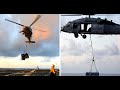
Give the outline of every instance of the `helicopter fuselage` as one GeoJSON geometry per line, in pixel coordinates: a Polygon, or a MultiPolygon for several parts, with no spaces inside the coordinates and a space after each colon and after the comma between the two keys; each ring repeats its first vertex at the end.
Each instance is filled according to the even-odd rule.
{"type": "Polygon", "coordinates": [[[24,27],[22,31],[19,33],[23,32],[23,36],[24,34],[26,38],[27,37],[30,43],[31,41],[32,33],[32,29],[29,27],[24,27]]]}
{"type": "Polygon", "coordinates": [[[35,19],[30,25],[30,26],[26,26],[16,22],[12,21],[8,19],[4,19],[7,21],[14,23],[23,27],[23,30],[19,32],[22,33],[24,34],[22,35],[26,35],[24,36],[28,38],[28,41],[25,42],[30,44],[31,43],[35,43],[35,41],[31,41],[32,34],[32,30],[31,27],[41,16],[39,14],[35,19]]]}
{"type": "MultiPolygon", "coordinates": [[[[120,34],[120,25],[115,23],[111,21],[105,20],[107,19],[95,18],[81,18],[83,19],[78,19],[71,22],[69,22],[63,27],[62,27],[61,31],[69,33],[74,33],[74,35],[77,39],[78,35],[79,34],[83,35],[88,34],[94,34],[107,35],[116,34],[120,34]]],[[[85,37],[86,39],[86,36],[85,37]]]]}

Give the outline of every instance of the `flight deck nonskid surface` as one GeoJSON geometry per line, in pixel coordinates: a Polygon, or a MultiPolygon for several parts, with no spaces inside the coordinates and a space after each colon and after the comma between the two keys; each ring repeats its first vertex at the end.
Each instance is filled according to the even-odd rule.
{"type": "MultiPolygon", "coordinates": [[[[6,70],[0,69],[0,76],[50,76],[50,70],[48,69],[40,69],[42,70],[30,69],[21,70],[9,69],[4,69],[6,70]]],[[[59,76],[59,70],[56,69],[55,72],[56,70],[56,76],[59,76]]]]}

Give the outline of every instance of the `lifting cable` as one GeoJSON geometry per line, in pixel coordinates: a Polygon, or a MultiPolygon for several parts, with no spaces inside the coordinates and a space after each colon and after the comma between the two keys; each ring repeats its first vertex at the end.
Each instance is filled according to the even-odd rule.
{"type": "Polygon", "coordinates": [[[27,43],[25,43],[26,45],[24,52],[25,53],[27,53],[27,46],[28,48],[27,43]]]}
{"type": "Polygon", "coordinates": [[[91,37],[91,33],[90,35],[90,40],[91,44],[92,52],[93,57],[92,62],[90,69],[90,72],[92,72],[92,69],[93,63],[97,72],[98,72],[95,62],[94,57],[94,53],[92,41],[91,37]]]}

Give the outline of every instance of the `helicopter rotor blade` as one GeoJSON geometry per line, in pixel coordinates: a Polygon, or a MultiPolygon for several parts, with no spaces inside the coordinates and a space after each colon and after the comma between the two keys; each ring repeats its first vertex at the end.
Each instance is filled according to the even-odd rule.
{"type": "Polygon", "coordinates": [[[32,29],[35,30],[43,32],[47,32],[45,31],[36,29],[32,29]]]}
{"type": "Polygon", "coordinates": [[[61,16],[81,16],[83,14],[61,14],[61,16]]]}
{"type": "Polygon", "coordinates": [[[41,16],[39,14],[30,26],[31,27],[41,16]]]}
{"type": "Polygon", "coordinates": [[[90,13],[92,14],[61,14],[61,16],[78,16],[87,15],[94,16],[92,15],[104,16],[111,16],[111,14],[94,14],[90,13]]]}
{"type": "Polygon", "coordinates": [[[21,26],[25,27],[27,27],[23,25],[10,20],[6,19],[5,20],[16,24],[21,26]]]}

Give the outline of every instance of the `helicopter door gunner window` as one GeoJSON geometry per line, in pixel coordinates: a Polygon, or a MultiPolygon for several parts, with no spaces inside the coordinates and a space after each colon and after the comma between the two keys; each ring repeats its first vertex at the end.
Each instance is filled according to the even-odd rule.
{"type": "Polygon", "coordinates": [[[73,29],[77,29],[78,26],[77,23],[73,23],[73,29]]]}

